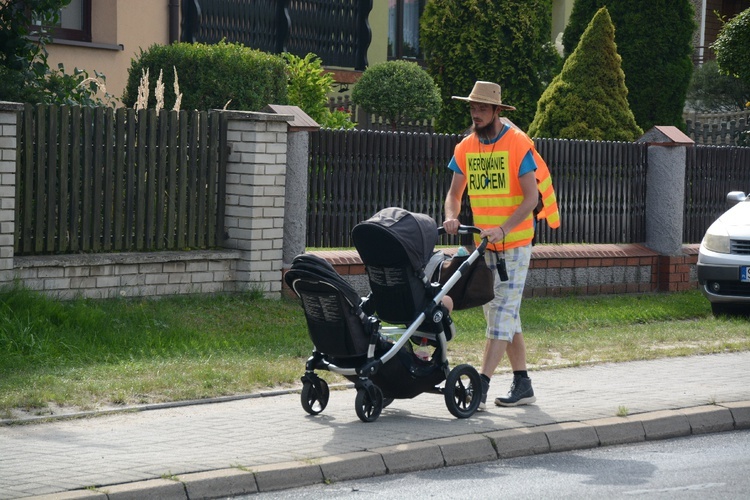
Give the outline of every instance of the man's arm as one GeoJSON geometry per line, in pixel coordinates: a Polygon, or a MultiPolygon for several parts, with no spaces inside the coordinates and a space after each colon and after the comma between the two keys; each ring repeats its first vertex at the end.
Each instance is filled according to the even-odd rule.
{"type": "Polygon", "coordinates": [[[466,177],[458,173],[454,173],[452,179],[450,187],[445,200],[445,217],[443,226],[448,234],[456,234],[460,223],[458,219],[460,213],[462,197],[467,184],[466,177]]]}

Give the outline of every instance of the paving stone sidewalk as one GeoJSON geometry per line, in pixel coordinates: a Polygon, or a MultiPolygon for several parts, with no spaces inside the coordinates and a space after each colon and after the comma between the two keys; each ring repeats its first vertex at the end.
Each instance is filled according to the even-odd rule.
{"type": "MultiPolygon", "coordinates": [[[[301,407],[298,393],[283,393],[221,402],[169,407],[39,423],[0,426],[0,498],[197,498],[227,496],[333,481],[490,460],[533,453],[542,453],[750,427],[750,352],[610,364],[531,372],[538,403],[520,408],[494,408],[465,420],[452,417],[441,396],[426,393],[411,400],[397,400],[373,423],[362,423],[354,413],[354,389],[332,390],[329,405],[321,415],[308,416],[301,407]]],[[[510,375],[495,375],[490,390],[489,400],[508,391],[510,375]]]]}

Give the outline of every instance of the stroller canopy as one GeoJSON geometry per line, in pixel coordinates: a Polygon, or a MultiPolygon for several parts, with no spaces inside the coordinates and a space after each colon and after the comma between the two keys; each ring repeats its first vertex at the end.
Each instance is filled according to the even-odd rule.
{"type": "Polygon", "coordinates": [[[363,249],[377,249],[381,252],[387,253],[392,250],[384,246],[388,239],[382,238],[383,231],[391,236],[404,250],[414,270],[422,269],[428,262],[434,251],[438,238],[438,233],[436,221],[428,215],[419,213],[413,213],[398,207],[389,207],[378,212],[370,218],[356,225],[352,231],[352,238],[357,249],[362,254],[363,249]]]}

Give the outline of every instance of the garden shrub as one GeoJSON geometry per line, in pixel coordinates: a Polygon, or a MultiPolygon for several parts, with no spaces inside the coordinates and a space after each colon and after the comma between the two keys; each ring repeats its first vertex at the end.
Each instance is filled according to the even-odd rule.
{"type": "Polygon", "coordinates": [[[106,93],[104,88],[105,76],[95,71],[95,77],[90,77],[88,72],[75,68],[72,74],[66,72],[62,64],[56,69],[51,69],[48,64],[46,45],[52,41],[50,34],[43,28],[34,24],[32,20],[39,22],[41,26],[55,26],[59,21],[60,9],[70,3],[70,0],[6,0],[0,8],[0,100],[37,104],[97,105],[114,104],[114,98],[106,93]]]}
{"type": "Polygon", "coordinates": [[[352,90],[352,101],[367,112],[383,116],[394,130],[398,130],[401,126],[410,121],[432,120],[439,112],[441,105],[440,91],[431,76],[416,63],[400,60],[374,64],[365,70],[352,90]]]}
{"type": "Polygon", "coordinates": [[[750,7],[725,23],[711,48],[716,52],[718,67],[726,74],[735,76],[742,80],[746,85],[750,85],[750,7]]]}
{"type": "Polygon", "coordinates": [[[333,90],[334,78],[330,73],[325,72],[322,67],[320,58],[310,52],[303,58],[290,53],[284,53],[283,56],[287,63],[289,76],[287,92],[289,105],[297,106],[324,128],[340,129],[353,129],[355,125],[351,120],[350,114],[345,111],[337,110],[331,111],[328,105],[328,94],[333,90]]]}
{"type": "Polygon", "coordinates": [[[713,113],[718,112],[731,112],[742,111],[750,101],[750,81],[745,82],[732,75],[722,74],[715,59],[704,63],[694,69],[686,100],[690,108],[696,111],[713,113]]]}
{"type": "Polygon", "coordinates": [[[535,117],[528,130],[530,137],[622,141],[633,141],[644,133],[636,124],[633,114],[628,106],[625,80],[615,42],[615,31],[605,6],[596,14],[583,34],[577,47],[564,63],[561,73],[555,77],[540,99],[535,117]]]}
{"type": "MultiPolygon", "coordinates": [[[[181,108],[190,110],[231,109],[251,111],[259,111],[269,104],[287,104],[287,76],[286,63],[282,57],[266,53],[237,44],[222,41],[217,44],[174,43],[170,45],[153,45],[131,62],[127,85],[122,99],[125,106],[132,107],[137,100],[139,81],[147,68],[153,82],[162,70],[165,88],[173,88],[175,68],[178,76],[182,98],[181,108]]],[[[169,92],[164,99],[165,109],[174,107],[175,96],[169,92]]],[[[151,90],[148,107],[155,107],[155,93],[151,90]]]]}

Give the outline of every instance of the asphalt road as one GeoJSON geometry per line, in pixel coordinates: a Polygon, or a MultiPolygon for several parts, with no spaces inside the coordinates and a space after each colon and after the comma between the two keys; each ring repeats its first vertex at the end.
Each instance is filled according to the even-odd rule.
{"type": "Polygon", "coordinates": [[[388,476],[239,497],[248,500],[293,499],[360,499],[364,498],[485,499],[509,498],[518,499],[581,499],[626,498],[661,499],[750,499],[750,430],[704,435],[570,452],[556,453],[388,476]]]}

